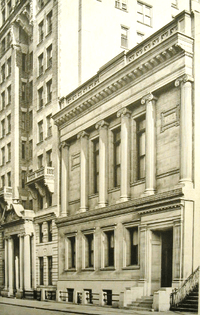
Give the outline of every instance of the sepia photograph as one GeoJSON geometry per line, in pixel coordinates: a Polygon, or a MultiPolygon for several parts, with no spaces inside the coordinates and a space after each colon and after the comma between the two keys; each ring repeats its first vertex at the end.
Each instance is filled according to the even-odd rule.
{"type": "Polygon", "coordinates": [[[149,315],[153,312],[163,315],[200,313],[199,281],[200,277],[200,102],[200,0],[0,0],[0,315],[55,315],[59,314],[100,315],[149,315]]]}

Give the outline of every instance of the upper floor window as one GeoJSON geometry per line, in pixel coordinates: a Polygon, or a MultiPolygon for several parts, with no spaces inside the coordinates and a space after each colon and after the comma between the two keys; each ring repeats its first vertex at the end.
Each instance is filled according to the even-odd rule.
{"type": "Polygon", "coordinates": [[[3,138],[5,135],[5,120],[4,118],[1,122],[1,134],[3,138]]]}
{"type": "Polygon", "coordinates": [[[5,175],[2,175],[1,178],[1,187],[4,187],[5,185],[5,175]]]}
{"type": "Polygon", "coordinates": [[[8,172],[7,175],[7,179],[8,187],[11,187],[11,172],[8,172]]]}
{"type": "Polygon", "coordinates": [[[7,103],[8,105],[11,104],[11,86],[12,85],[8,86],[7,91],[7,103]]]}
{"type": "Polygon", "coordinates": [[[39,108],[40,110],[43,106],[43,87],[41,87],[38,91],[38,102],[39,108]]]}
{"type": "Polygon", "coordinates": [[[47,34],[49,34],[52,30],[52,12],[51,10],[47,16],[47,34]]]}
{"type": "Polygon", "coordinates": [[[22,53],[22,71],[25,72],[26,70],[26,54],[24,53],[22,53]]]}
{"type": "Polygon", "coordinates": [[[33,52],[30,52],[29,57],[29,68],[31,72],[33,69],[33,52]]]}
{"type": "Polygon", "coordinates": [[[43,120],[41,120],[38,124],[38,138],[39,142],[43,141],[43,120]]]}
{"type": "Polygon", "coordinates": [[[136,124],[137,134],[137,157],[138,175],[138,179],[146,178],[145,177],[145,127],[146,123],[145,116],[142,116],[141,118],[137,120],[136,124]]]}
{"type": "Polygon", "coordinates": [[[137,4],[137,21],[148,26],[151,26],[152,24],[152,7],[147,5],[143,3],[138,1],[137,4]]]}
{"type": "Polygon", "coordinates": [[[31,139],[29,142],[29,159],[32,159],[33,155],[33,142],[31,139]]]}
{"type": "Polygon", "coordinates": [[[47,68],[51,67],[52,65],[52,43],[47,49],[47,68]]]}
{"type": "Polygon", "coordinates": [[[115,7],[119,9],[123,9],[121,10],[127,11],[127,0],[115,0],[115,7]]]}
{"type": "Polygon", "coordinates": [[[98,193],[99,191],[99,138],[93,141],[93,155],[94,171],[94,193],[98,193]]]}
{"type": "Polygon", "coordinates": [[[45,22],[41,21],[38,26],[39,38],[39,42],[41,42],[43,40],[44,36],[44,23],[45,22]]]}
{"type": "Polygon", "coordinates": [[[5,7],[2,11],[2,24],[5,23],[6,17],[5,7]]]}
{"type": "Polygon", "coordinates": [[[22,112],[22,115],[21,126],[24,131],[26,128],[26,112],[22,112]]]}
{"type": "Polygon", "coordinates": [[[5,37],[1,42],[1,52],[3,55],[6,49],[6,42],[5,37]]]}
{"type": "Polygon", "coordinates": [[[39,243],[43,243],[43,223],[39,223],[38,225],[39,229],[39,243]]]}
{"type": "Polygon", "coordinates": [[[43,69],[44,71],[43,66],[43,52],[38,58],[38,68],[39,72],[38,70],[39,75],[42,75],[43,73],[43,69]]]}
{"type": "Polygon", "coordinates": [[[38,0],[38,6],[39,10],[43,8],[44,6],[44,0],[38,0]]]}
{"type": "Polygon", "coordinates": [[[51,102],[52,98],[52,79],[48,81],[46,85],[47,89],[47,103],[51,102]]]}
{"type": "Polygon", "coordinates": [[[5,165],[5,147],[2,147],[1,150],[2,164],[3,165],[5,165]]]}
{"type": "Polygon", "coordinates": [[[8,142],[7,147],[8,161],[11,161],[11,143],[9,143],[8,142]]]}
{"type": "Polygon", "coordinates": [[[46,153],[46,159],[47,165],[48,167],[52,167],[52,150],[48,150],[46,153]]]}
{"type": "Polygon", "coordinates": [[[7,76],[10,76],[11,74],[11,68],[12,70],[11,65],[11,57],[9,57],[7,61],[7,76]]]}
{"type": "Polygon", "coordinates": [[[118,129],[113,130],[113,150],[114,148],[113,155],[114,159],[113,164],[114,168],[113,173],[114,171],[114,187],[116,187],[120,186],[121,176],[121,128],[116,128],[118,129]]]}
{"type": "Polygon", "coordinates": [[[25,100],[26,98],[26,83],[24,82],[22,82],[22,100],[25,100]]]}
{"type": "Polygon", "coordinates": [[[3,64],[1,68],[1,79],[3,83],[5,80],[5,76],[6,78],[5,73],[5,64],[3,64]]]}
{"type": "Polygon", "coordinates": [[[7,35],[7,49],[9,49],[11,45],[11,36],[10,31],[7,35]]]}
{"type": "Polygon", "coordinates": [[[7,7],[8,15],[10,15],[12,10],[12,4],[11,0],[9,2],[8,0],[7,7]]]}
{"type": "Polygon", "coordinates": [[[26,142],[24,141],[22,141],[22,159],[25,159],[26,157],[26,142]]]}
{"type": "Polygon", "coordinates": [[[51,119],[52,115],[51,114],[46,117],[47,125],[47,137],[53,136],[52,135],[52,117],[51,119]]]}
{"type": "Polygon", "coordinates": [[[52,220],[51,220],[47,222],[48,228],[48,242],[51,242],[52,240],[52,220]]]}
{"type": "Polygon", "coordinates": [[[32,130],[33,126],[33,114],[32,110],[30,111],[29,112],[29,130],[32,130]]]}
{"type": "Polygon", "coordinates": [[[1,93],[1,97],[2,109],[6,108],[5,107],[5,91],[1,93]]]}
{"type": "Polygon", "coordinates": [[[37,157],[38,165],[38,169],[42,167],[43,165],[43,154],[42,154],[37,157]]]}
{"type": "Polygon", "coordinates": [[[7,121],[8,133],[12,132],[11,131],[11,115],[10,113],[7,117],[7,121]]]}
{"type": "Polygon", "coordinates": [[[26,178],[26,171],[22,171],[21,176],[22,184],[22,188],[25,188],[26,178]]]}
{"type": "Polygon", "coordinates": [[[124,26],[121,26],[121,46],[125,48],[128,48],[128,28],[124,26]]]}

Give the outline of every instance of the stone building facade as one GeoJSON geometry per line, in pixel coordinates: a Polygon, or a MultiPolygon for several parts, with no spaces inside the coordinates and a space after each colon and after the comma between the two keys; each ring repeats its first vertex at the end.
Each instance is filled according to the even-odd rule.
{"type": "Polygon", "coordinates": [[[58,127],[60,138],[61,172],[61,210],[56,222],[58,228],[59,258],[58,280],[57,284],[58,298],[73,302],[114,305],[125,305],[138,297],[149,296],[163,288],[177,288],[195,269],[199,264],[199,231],[198,227],[199,217],[199,180],[198,169],[199,153],[197,140],[199,129],[197,120],[199,91],[195,88],[198,84],[198,64],[199,39],[198,30],[200,19],[199,13],[182,12],[175,19],[128,52],[120,54],[103,66],[95,76],[68,95],[60,100],[61,110],[52,117],[58,127]]]}
{"type": "MultiPolygon", "coordinates": [[[[164,186],[169,187],[173,179],[178,182],[180,170],[178,158],[178,144],[175,139],[173,144],[175,152],[173,162],[167,160],[173,170],[168,172],[164,157],[161,163],[156,179],[152,179],[152,173],[146,184],[144,178],[145,153],[141,154],[141,174],[137,174],[136,153],[133,148],[137,141],[136,133],[133,139],[127,132],[128,128],[138,128],[140,114],[145,118],[146,99],[143,104],[138,105],[143,97],[149,93],[148,82],[143,91],[139,92],[128,105],[116,105],[114,110],[107,111],[107,103],[101,105],[95,117],[105,110],[105,114],[99,119],[90,117],[86,128],[80,128],[81,120],[78,118],[74,132],[65,128],[65,138],[71,140],[63,147],[63,135],[59,149],[59,133],[51,118],[61,109],[59,116],[64,110],[72,108],[76,102],[108,82],[126,69],[144,58],[144,54],[137,50],[137,58],[127,52],[166,23],[182,10],[198,10],[199,1],[192,1],[192,9],[189,1],[184,0],[161,3],[157,0],[141,1],[107,1],[89,0],[85,1],[69,0],[2,0],[0,10],[0,192],[0,289],[2,295],[12,297],[40,298],[44,300],[56,299],[57,282],[62,272],[62,257],[58,255],[59,239],[62,235],[61,222],[65,216],[67,220],[78,211],[88,214],[87,209],[99,211],[96,207],[114,214],[116,207],[121,207],[122,203],[116,200],[124,201],[125,210],[131,199],[139,198],[145,189],[151,194],[154,190],[161,192],[164,186]],[[60,170],[61,156],[69,155],[71,163],[70,182],[60,178],[60,170]],[[111,162],[113,154],[112,143],[112,136],[116,137],[116,178],[107,159],[108,149],[111,162]],[[124,141],[120,143],[121,134],[131,142],[131,158],[124,141]],[[96,178],[92,174],[88,179],[88,160],[92,169],[96,166],[96,178]],[[65,95],[81,84],[88,80],[77,92],[72,92],[66,99],[65,95]],[[127,112],[114,116],[116,112],[126,107],[127,112]],[[91,154],[93,144],[96,152],[96,161],[91,154]],[[120,158],[120,145],[126,153],[120,158]],[[102,65],[107,62],[96,75],[90,79],[102,65]],[[102,141],[95,142],[101,132],[102,141]],[[101,173],[97,162],[100,157],[101,173]],[[109,60],[121,52],[110,63],[109,60]],[[129,165],[132,172],[127,172],[129,165]],[[56,222],[56,217],[63,217],[56,222]],[[79,140],[75,138],[79,132],[79,140]],[[120,180],[122,184],[119,189],[120,180]]],[[[75,236],[81,237],[84,230],[84,247],[93,246],[92,229],[78,226],[78,232],[70,229],[66,245],[70,249],[70,242],[76,246],[82,242],[75,243],[75,236]]],[[[82,278],[87,274],[92,264],[104,269],[100,274],[104,278],[111,275],[110,271],[104,273],[108,258],[100,258],[94,251],[94,257],[89,260],[84,256],[83,269],[87,272],[80,273],[82,278]]],[[[108,238],[113,242],[113,231],[119,229],[110,215],[110,223],[97,226],[94,241],[100,242],[101,238],[108,238]],[[112,228],[106,229],[109,224],[112,228]],[[101,231],[102,226],[105,232],[101,231]]],[[[170,68],[171,57],[181,55],[179,48],[175,47],[153,59],[152,69],[157,66],[170,68]]],[[[103,101],[111,93],[110,100],[114,99],[112,90],[116,90],[115,97],[124,98],[127,82],[123,80],[102,92],[99,97],[103,101]]],[[[180,102],[176,103],[168,116],[163,108],[162,125],[169,119],[176,120],[176,135],[178,140],[179,121],[178,117],[180,102]]],[[[128,75],[130,87],[133,82],[131,77],[147,78],[151,69],[151,62],[140,69],[140,64],[133,75],[128,75]]],[[[139,253],[131,258],[134,263],[134,279],[141,278],[139,265],[141,249],[135,240],[134,251],[139,253]]],[[[190,23],[180,23],[179,30],[188,36],[188,50],[194,35],[193,28],[189,34],[190,23]]],[[[131,233],[136,236],[143,232],[138,223],[127,225],[124,231],[127,236],[131,233]]],[[[151,102],[159,102],[158,94],[168,83],[158,83],[151,91],[154,98],[151,102]]],[[[123,264],[125,279],[129,278],[129,250],[127,246],[127,258],[123,258],[123,264]]],[[[85,108],[83,122],[88,119],[85,113],[99,100],[95,97],[80,108],[85,108]]],[[[142,119],[140,133],[142,143],[154,140],[145,140],[145,127],[145,123],[142,119]]],[[[190,62],[194,62],[193,50],[184,59],[188,68],[190,62]]],[[[152,160],[156,156],[165,154],[152,151],[150,156],[145,158],[152,160]]],[[[62,175],[69,170],[63,158],[62,175]]],[[[162,43],[168,43],[164,39],[171,41],[172,37],[163,34],[162,43]]],[[[115,249],[112,260],[120,267],[115,249]]],[[[183,67],[176,72],[176,79],[184,73],[183,67]]],[[[178,88],[174,89],[172,98],[178,98],[178,88]]],[[[127,207],[127,223],[132,220],[127,207]]],[[[194,181],[194,156],[192,156],[193,165],[192,176],[194,181]]],[[[65,268],[74,270],[70,266],[70,259],[65,268]]],[[[156,74],[152,71],[153,79],[157,82],[156,74]]],[[[155,49],[160,49],[155,40],[155,49]]],[[[96,272],[93,279],[95,284],[97,276],[96,272]]],[[[163,131],[164,137],[170,131],[163,131]]],[[[64,290],[58,281],[60,291],[64,290]]],[[[195,77],[191,69],[190,77],[195,77]]],[[[193,148],[196,140],[193,135],[193,148]]],[[[105,287],[101,290],[113,290],[105,287]]],[[[116,279],[114,271],[112,276],[116,279]]]]}

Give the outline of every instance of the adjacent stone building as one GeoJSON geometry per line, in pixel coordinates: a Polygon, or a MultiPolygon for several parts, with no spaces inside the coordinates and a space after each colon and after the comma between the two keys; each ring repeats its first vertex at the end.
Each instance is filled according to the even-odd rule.
{"type": "Polygon", "coordinates": [[[176,16],[172,21],[131,50],[122,53],[100,68],[97,74],[70,94],[60,100],[61,110],[52,117],[59,131],[61,162],[61,202],[60,215],[57,219],[59,250],[59,263],[57,289],[59,298],[69,301],[107,305],[126,305],[138,297],[149,296],[163,288],[177,288],[195,269],[199,264],[199,178],[198,171],[199,153],[198,144],[199,126],[198,122],[199,76],[198,52],[200,48],[198,31],[200,19],[199,13],[195,12],[190,13],[185,11],[176,16]]]}

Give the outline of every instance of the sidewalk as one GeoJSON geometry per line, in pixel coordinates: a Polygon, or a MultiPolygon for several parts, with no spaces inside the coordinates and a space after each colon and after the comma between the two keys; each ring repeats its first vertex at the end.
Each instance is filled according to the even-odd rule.
{"type": "MultiPolygon", "coordinates": [[[[81,315],[113,315],[111,314],[120,315],[134,315],[132,314],[150,315],[153,313],[149,311],[143,311],[123,309],[104,307],[98,306],[94,306],[71,304],[59,302],[55,302],[51,301],[51,302],[32,300],[27,300],[12,298],[4,298],[0,296],[0,305],[2,304],[15,305],[19,306],[24,307],[39,309],[55,311],[66,312],[66,314],[70,312],[81,315]]],[[[164,315],[185,314],[190,315],[195,313],[185,313],[166,311],[168,312],[155,312],[155,315],[164,315]]]]}

